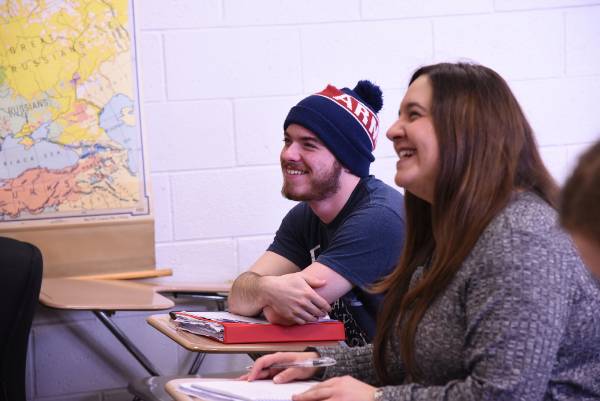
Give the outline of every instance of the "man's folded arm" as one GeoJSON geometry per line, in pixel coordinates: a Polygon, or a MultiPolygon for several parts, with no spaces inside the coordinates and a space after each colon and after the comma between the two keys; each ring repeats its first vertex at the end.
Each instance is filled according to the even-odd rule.
{"type": "Polygon", "coordinates": [[[313,321],[329,312],[330,304],[346,293],[352,288],[352,284],[341,275],[321,263],[315,262],[301,271],[296,265],[287,259],[275,253],[267,251],[248,271],[240,275],[234,282],[229,298],[229,310],[234,313],[250,316],[258,315],[262,310],[270,322],[280,324],[302,324],[313,321]]]}
{"type": "Polygon", "coordinates": [[[248,270],[237,277],[232,286],[228,299],[229,310],[234,313],[246,316],[254,316],[260,313],[266,305],[267,296],[265,287],[261,289],[260,280],[265,276],[278,276],[291,273],[298,272],[299,268],[292,262],[286,258],[270,251],[266,251],[248,270]]]}
{"type": "Polygon", "coordinates": [[[315,291],[330,304],[331,304],[351,290],[354,285],[349,281],[346,278],[324,264],[318,262],[314,262],[299,273],[306,279],[311,278],[325,280],[325,285],[315,288],[315,291]]]}
{"type": "Polygon", "coordinates": [[[332,269],[318,262],[315,262],[298,273],[293,273],[273,279],[274,288],[272,293],[273,297],[269,300],[263,309],[264,316],[272,323],[285,325],[302,324],[313,322],[329,313],[331,304],[352,289],[351,283],[332,269]]]}

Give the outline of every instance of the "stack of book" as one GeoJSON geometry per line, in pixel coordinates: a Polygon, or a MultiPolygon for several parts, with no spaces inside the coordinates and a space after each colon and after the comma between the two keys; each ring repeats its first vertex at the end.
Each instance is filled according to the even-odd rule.
{"type": "Polygon", "coordinates": [[[284,342],[340,341],[345,339],[344,325],[339,321],[328,319],[322,319],[316,322],[302,325],[284,326],[272,324],[264,319],[247,317],[233,314],[228,312],[197,312],[179,311],[170,313],[171,319],[178,329],[208,337],[221,342],[234,344],[239,343],[284,342]]]}

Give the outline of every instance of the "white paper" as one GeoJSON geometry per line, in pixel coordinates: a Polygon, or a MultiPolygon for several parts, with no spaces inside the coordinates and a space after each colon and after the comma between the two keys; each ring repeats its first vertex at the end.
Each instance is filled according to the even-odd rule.
{"type": "Polygon", "coordinates": [[[271,380],[258,380],[250,382],[241,380],[200,380],[180,385],[179,389],[184,393],[199,396],[204,399],[218,401],[291,401],[292,395],[304,392],[317,383],[316,381],[310,381],[294,382],[282,384],[276,384],[271,380]]]}
{"type": "Polygon", "coordinates": [[[263,318],[256,318],[238,315],[229,312],[221,311],[214,311],[208,312],[202,311],[198,312],[184,312],[190,315],[204,318],[222,322],[250,323],[261,324],[268,324],[267,320],[263,318]]]}
{"type": "MultiPolygon", "coordinates": [[[[183,311],[180,313],[185,313],[189,315],[222,322],[250,323],[259,324],[270,324],[265,318],[250,317],[239,315],[224,311],[197,311],[191,312],[187,311],[183,311]]],[[[317,322],[322,322],[331,321],[328,315],[327,315],[322,318],[318,319],[317,322]]]]}

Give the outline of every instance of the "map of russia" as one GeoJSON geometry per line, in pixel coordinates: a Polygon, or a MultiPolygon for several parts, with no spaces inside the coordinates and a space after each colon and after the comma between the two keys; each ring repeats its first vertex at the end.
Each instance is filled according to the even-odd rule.
{"type": "Polygon", "coordinates": [[[98,1],[93,0],[53,1],[33,1],[20,0],[8,2],[0,15],[0,221],[24,221],[111,215],[142,215],[150,213],[146,189],[139,110],[132,10],[128,0],[98,1]]]}

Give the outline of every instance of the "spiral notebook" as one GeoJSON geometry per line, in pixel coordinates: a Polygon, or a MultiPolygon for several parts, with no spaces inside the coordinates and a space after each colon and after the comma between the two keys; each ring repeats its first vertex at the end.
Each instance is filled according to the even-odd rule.
{"type": "Polygon", "coordinates": [[[195,396],[207,401],[291,401],[292,395],[304,392],[317,383],[316,381],[305,381],[280,384],[276,384],[271,380],[258,380],[250,382],[242,380],[211,380],[202,379],[195,381],[179,385],[179,391],[189,395],[195,396]]]}

